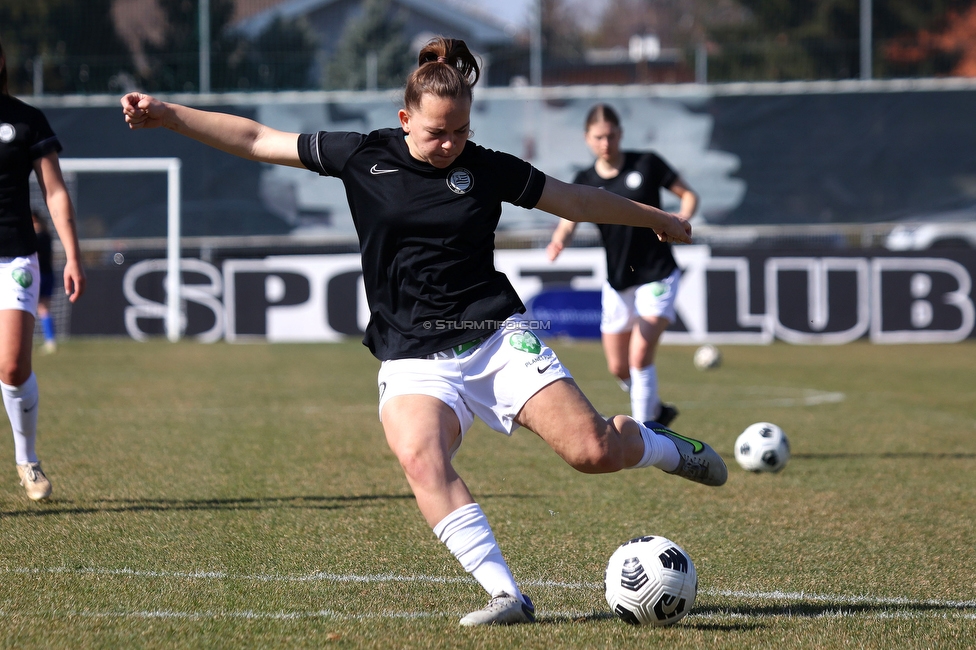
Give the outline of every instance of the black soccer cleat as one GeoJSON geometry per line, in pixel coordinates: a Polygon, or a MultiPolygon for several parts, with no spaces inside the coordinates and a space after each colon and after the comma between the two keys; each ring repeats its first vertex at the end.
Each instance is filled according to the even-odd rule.
{"type": "Polygon", "coordinates": [[[654,421],[665,427],[669,426],[672,421],[679,415],[678,409],[672,404],[667,404],[662,402],[658,416],[654,421]]]}

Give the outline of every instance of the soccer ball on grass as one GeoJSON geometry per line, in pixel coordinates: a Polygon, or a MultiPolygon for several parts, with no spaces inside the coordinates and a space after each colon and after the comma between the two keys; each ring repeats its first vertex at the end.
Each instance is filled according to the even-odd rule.
{"type": "Polygon", "coordinates": [[[706,370],[716,368],[721,365],[722,356],[718,348],[713,345],[707,344],[698,348],[694,354],[693,358],[694,366],[700,370],[706,370]]]}
{"type": "Polygon", "coordinates": [[[661,536],[645,536],[630,540],[619,547],[611,556],[605,574],[606,599],[611,609],[623,620],[634,625],[668,626],[682,619],[693,607],[697,592],[697,574],[692,560],[677,544],[661,536]]]}
{"type": "Polygon", "coordinates": [[[790,448],[788,439],[780,427],[774,424],[766,422],[758,422],[747,427],[738,437],[735,444],[734,453],[735,459],[742,468],[748,471],[759,472],[777,472],[783,469],[790,458],[790,448]]]}

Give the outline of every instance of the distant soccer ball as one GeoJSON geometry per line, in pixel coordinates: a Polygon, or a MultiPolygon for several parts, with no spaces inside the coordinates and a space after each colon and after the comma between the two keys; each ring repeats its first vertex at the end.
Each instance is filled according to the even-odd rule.
{"type": "Polygon", "coordinates": [[[735,459],[742,468],[754,472],[777,472],[783,469],[790,458],[790,447],[788,439],[780,427],[774,424],[766,422],[758,422],[747,427],[737,438],[734,451],[735,459]]]}
{"type": "Polygon", "coordinates": [[[718,367],[721,363],[722,358],[721,353],[718,348],[711,344],[707,344],[698,348],[695,353],[693,358],[694,364],[699,370],[705,370],[718,367]]]}
{"type": "Polygon", "coordinates": [[[692,560],[677,544],[663,537],[655,536],[646,536],[627,541],[612,554],[605,573],[606,599],[611,609],[628,624],[639,625],[668,626],[682,619],[691,609],[694,604],[697,592],[697,574],[692,560]]]}

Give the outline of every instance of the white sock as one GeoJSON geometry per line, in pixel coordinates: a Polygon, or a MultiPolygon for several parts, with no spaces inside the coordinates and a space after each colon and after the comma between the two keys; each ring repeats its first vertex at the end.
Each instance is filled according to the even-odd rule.
{"type": "Polygon", "coordinates": [[[668,472],[674,471],[678,467],[681,460],[680,455],[675,444],[667,437],[656,433],[648,428],[643,423],[638,422],[642,438],[644,442],[644,452],[640,461],[630,469],[653,466],[668,472]]]}
{"type": "Polygon", "coordinates": [[[629,376],[627,379],[623,379],[617,378],[618,384],[623,391],[629,393],[631,389],[631,380],[629,376]]]}
{"type": "Polygon", "coordinates": [[[15,457],[17,465],[38,461],[35,449],[35,444],[37,432],[37,415],[39,399],[38,386],[34,372],[21,386],[13,386],[0,382],[0,389],[7,414],[12,427],[15,446],[15,457]]]}
{"type": "Polygon", "coordinates": [[[521,599],[522,595],[499,549],[486,517],[478,504],[474,503],[463,506],[452,512],[436,525],[433,530],[436,536],[444,543],[465,569],[493,598],[503,592],[521,599]]]}
{"type": "Polygon", "coordinates": [[[630,392],[632,412],[633,417],[640,422],[652,421],[657,417],[660,406],[658,395],[658,381],[655,364],[642,368],[630,368],[631,378],[631,387],[630,392]]]}

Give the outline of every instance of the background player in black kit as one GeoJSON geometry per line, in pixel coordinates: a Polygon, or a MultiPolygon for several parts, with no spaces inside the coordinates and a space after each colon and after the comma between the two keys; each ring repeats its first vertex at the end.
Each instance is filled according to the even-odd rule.
{"type": "Polygon", "coordinates": [[[498,547],[486,517],[451,464],[475,415],[506,435],[521,425],[537,433],[568,463],[581,472],[600,473],[652,465],[707,485],[722,485],[728,476],[723,460],[707,446],[658,426],[656,432],[625,415],[604,420],[586,399],[554,354],[520,319],[524,308],[505,275],[493,267],[493,235],[504,201],[528,208],[536,207],[570,219],[596,219],[653,227],[665,241],[690,241],[690,226],[683,220],[603,191],[553,180],[517,158],[469,143],[472,88],[480,73],[477,61],[461,40],[435,39],[420,51],[419,66],[407,80],[399,127],[365,134],[347,132],[303,134],[281,132],[241,117],[196,110],[132,92],[121,99],[124,116],[132,129],[162,126],[233,154],[253,160],[305,168],[342,179],[360,241],[364,281],[371,314],[364,342],[382,363],[379,374],[380,416],[388,443],[401,464],[422,513],[438,537],[492,597],[487,606],[460,619],[462,625],[533,622],[534,606],[520,591],[498,547]]]}
{"type": "MultiPolygon", "coordinates": [[[[675,407],[660,401],[655,356],[661,335],[675,318],[674,304],[681,276],[669,243],[660,241],[652,229],[600,223],[598,227],[606,250],[607,264],[607,281],[603,287],[601,333],[608,367],[630,394],[633,417],[643,422],[655,421],[666,426],[678,415],[675,407]]],[[[667,189],[680,198],[679,216],[688,220],[693,216],[698,202],[697,195],[662,158],[651,152],[621,151],[620,146],[622,131],[619,116],[609,105],[597,104],[588,113],[585,126],[586,142],[596,157],[594,166],[575,175],[574,182],[604,189],[632,200],[659,208],[661,187],[667,189]]],[[[563,219],[554,232],[547,251],[551,261],[571,242],[577,223],[563,219]]]]}
{"type": "Polygon", "coordinates": [[[38,387],[32,368],[32,344],[40,281],[36,237],[32,221],[29,197],[29,175],[34,172],[63,245],[66,258],[63,287],[72,303],[85,291],[85,277],[81,266],[72,204],[60,170],[58,154],[62,147],[41,111],[10,96],[8,92],[6,61],[0,43],[0,389],[13,432],[18,473],[29,498],[36,500],[48,498],[53,488],[41,467],[36,454],[38,387]]]}

